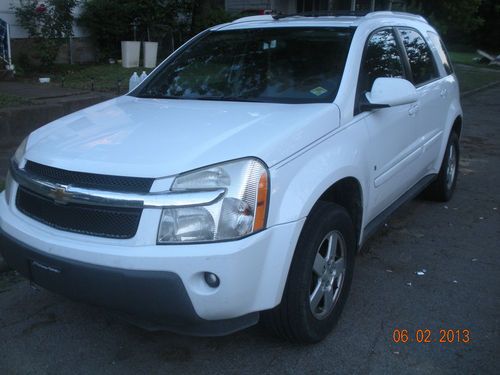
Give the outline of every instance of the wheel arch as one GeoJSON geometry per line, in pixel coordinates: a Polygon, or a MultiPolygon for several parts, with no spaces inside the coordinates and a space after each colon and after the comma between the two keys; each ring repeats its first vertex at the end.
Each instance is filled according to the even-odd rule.
{"type": "Polygon", "coordinates": [[[354,226],[356,238],[359,245],[361,236],[363,217],[363,190],[360,181],[354,177],[350,176],[341,179],[332,184],[328,189],[322,193],[317,202],[321,201],[326,202],[334,203],[344,208],[345,208],[352,220],[354,226]]]}
{"type": "Polygon", "coordinates": [[[455,119],[452,126],[451,131],[457,133],[457,134],[460,140],[461,137],[462,131],[462,126],[463,122],[462,115],[458,115],[455,119]]]}

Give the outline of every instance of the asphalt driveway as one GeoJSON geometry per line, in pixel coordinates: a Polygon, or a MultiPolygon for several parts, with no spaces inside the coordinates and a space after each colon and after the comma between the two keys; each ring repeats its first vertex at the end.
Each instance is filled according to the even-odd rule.
{"type": "Polygon", "coordinates": [[[146,332],[122,322],[101,309],[75,303],[45,291],[36,291],[12,272],[0,275],[0,374],[71,373],[81,374],[110,373],[308,373],[451,373],[500,374],[500,261],[498,257],[500,248],[500,86],[463,99],[466,120],[462,148],[460,177],[456,194],[447,205],[416,199],[400,209],[357,259],[352,292],[336,330],[322,343],[305,347],[295,346],[270,337],[258,327],[222,338],[195,338],[160,332],[146,332]],[[393,330],[406,328],[414,339],[416,330],[430,330],[431,343],[393,343],[393,330]],[[441,329],[468,330],[471,334],[469,343],[439,343],[441,329]]]}

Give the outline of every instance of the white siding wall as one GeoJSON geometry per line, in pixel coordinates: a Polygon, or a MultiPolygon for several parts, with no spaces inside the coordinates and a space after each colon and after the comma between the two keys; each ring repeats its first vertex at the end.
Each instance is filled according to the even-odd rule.
{"type": "MultiPolygon", "coordinates": [[[[11,36],[12,39],[21,38],[27,38],[28,36],[27,32],[21,27],[17,24],[14,12],[11,8],[19,5],[19,0],[0,0],[0,18],[10,24],[11,36]]],[[[74,25],[74,37],[80,37],[87,36],[84,30],[74,25]]],[[[79,15],[80,9],[75,9],[75,15],[79,15]]]]}
{"type": "Polygon", "coordinates": [[[236,12],[244,10],[257,9],[263,9],[274,10],[279,11],[285,14],[291,14],[296,13],[297,9],[297,0],[232,0],[225,0],[225,9],[230,12],[236,12]]]}
{"type": "Polygon", "coordinates": [[[225,0],[225,7],[227,11],[234,12],[251,9],[271,9],[271,0],[225,0]]]}

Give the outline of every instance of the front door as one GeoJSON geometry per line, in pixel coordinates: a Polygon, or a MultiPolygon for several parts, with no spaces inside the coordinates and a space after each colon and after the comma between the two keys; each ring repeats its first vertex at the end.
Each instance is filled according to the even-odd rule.
{"type": "MultiPolygon", "coordinates": [[[[368,151],[371,173],[371,203],[368,220],[373,219],[405,192],[416,182],[417,175],[415,164],[419,156],[419,150],[416,143],[415,125],[417,118],[415,111],[416,102],[411,104],[373,110],[368,113],[359,113],[360,117],[365,115],[364,121],[370,140],[368,151]]],[[[370,90],[376,78],[383,77],[390,77],[407,78],[407,70],[405,66],[402,52],[396,38],[395,32],[391,27],[378,30],[371,34],[365,47],[358,85],[358,102],[362,100],[362,96],[370,90]]]]}

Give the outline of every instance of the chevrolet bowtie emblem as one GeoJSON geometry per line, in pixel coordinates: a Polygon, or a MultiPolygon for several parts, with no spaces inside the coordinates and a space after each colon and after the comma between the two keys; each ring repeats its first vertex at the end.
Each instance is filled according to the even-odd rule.
{"type": "Polygon", "coordinates": [[[51,193],[51,196],[54,200],[57,203],[61,204],[65,204],[69,202],[71,195],[72,194],[67,191],[67,186],[62,185],[58,185],[51,193]]]}

